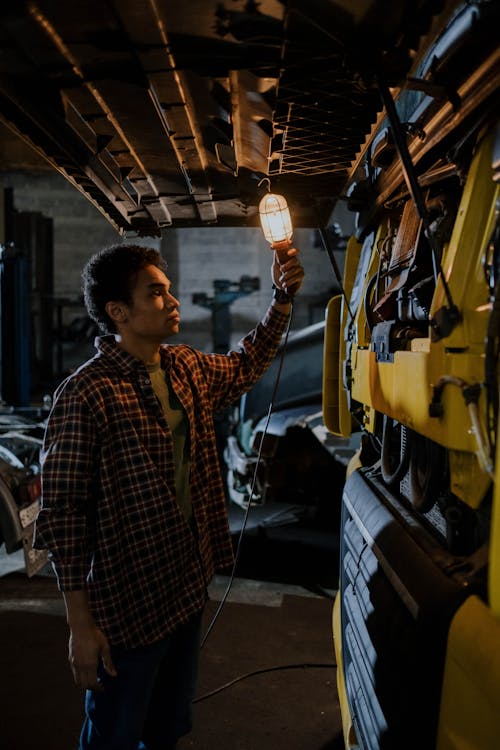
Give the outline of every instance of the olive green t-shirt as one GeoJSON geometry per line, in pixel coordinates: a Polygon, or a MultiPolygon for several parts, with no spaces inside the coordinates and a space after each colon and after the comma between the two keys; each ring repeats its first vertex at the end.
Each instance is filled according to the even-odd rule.
{"type": "Polygon", "coordinates": [[[160,363],[150,365],[146,365],[149,373],[154,391],[161,404],[167,423],[172,433],[174,456],[176,497],[180,508],[188,522],[192,520],[192,511],[189,482],[190,464],[189,425],[185,412],[180,402],[177,398],[170,384],[166,373],[161,367],[160,363]]]}

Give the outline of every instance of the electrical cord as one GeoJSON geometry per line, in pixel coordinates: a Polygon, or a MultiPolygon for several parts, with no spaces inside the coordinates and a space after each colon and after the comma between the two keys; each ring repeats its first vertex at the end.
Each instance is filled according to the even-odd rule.
{"type": "Polygon", "coordinates": [[[213,690],[193,700],[193,704],[201,702],[219,693],[248,678],[262,674],[278,671],[281,671],[297,669],[307,669],[311,668],[318,669],[329,669],[336,668],[336,663],[306,663],[283,665],[277,665],[272,667],[255,670],[241,675],[213,690]]]}
{"type": "Polygon", "coordinates": [[[233,565],[227,586],[217,609],[200,643],[200,649],[203,648],[219,617],[225,604],[233,584],[237,566],[239,560],[242,541],[245,532],[252,500],[254,493],[258,470],[260,465],[263,447],[274,405],[274,401],[276,396],[281,377],[286,349],[293,315],[293,300],[292,300],[288,323],[285,331],[278,370],[270,401],[264,429],[259,444],[258,452],[253,474],[250,492],[241,530],[238,539],[233,565]]]}

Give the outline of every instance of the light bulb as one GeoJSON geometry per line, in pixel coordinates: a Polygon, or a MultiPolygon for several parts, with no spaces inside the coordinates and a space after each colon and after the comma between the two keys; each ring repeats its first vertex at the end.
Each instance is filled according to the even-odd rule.
{"type": "Polygon", "coordinates": [[[265,238],[271,244],[281,242],[288,242],[292,239],[293,229],[290,214],[285,198],[283,196],[271,193],[267,193],[261,200],[259,206],[260,219],[265,238]]]}

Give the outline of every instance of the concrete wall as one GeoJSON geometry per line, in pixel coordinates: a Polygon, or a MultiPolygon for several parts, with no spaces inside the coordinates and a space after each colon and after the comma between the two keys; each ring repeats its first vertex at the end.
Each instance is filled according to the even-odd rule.
{"type": "MultiPolygon", "coordinates": [[[[261,290],[234,302],[231,309],[234,344],[256,322],[266,309],[271,296],[271,252],[259,229],[209,228],[199,229],[177,229],[165,230],[161,239],[145,238],[138,241],[159,248],[169,264],[169,275],[181,304],[182,325],[179,339],[205,350],[212,350],[211,315],[210,310],[191,304],[192,293],[205,292],[212,296],[214,279],[227,279],[235,283],[244,275],[260,278],[261,290]]],[[[17,210],[39,212],[54,220],[54,293],[56,297],[76,301],[81,296],[80,279],[81,268],[92,253],[104,246],[121,241],[121,237],[87,199],[56,173],[36,175],[16,174],[0,174],[0,185],[14,190],[14,204],[17,210]]],[[[336,282],[327,254],[318,244],[313,230],[297,229],[293,239],[299,248],[306,273],[304,284],[295,306],[293,328],[299,328],[323,318],[325,301],[336,282]]],[[[85,312],[82,308],[68,306],[63,309],[65,322],[85,312]]],[[[64,355],[71,359],[80,359],[80,351],[64,355]]]]}

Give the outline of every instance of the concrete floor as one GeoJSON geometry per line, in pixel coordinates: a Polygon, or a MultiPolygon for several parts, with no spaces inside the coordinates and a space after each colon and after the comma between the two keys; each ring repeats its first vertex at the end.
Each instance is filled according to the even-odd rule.
{"type": "MultiPolygon", "coordinates": [[[[199,698],[238,678],[236,684],[195,703],[194,709],[195,724],[193,733],[181,741],[179,750],[341,750],[343,746],[340,716],[336,692],[334,658],[331,634],[331,600],[311,593],[310,588],[288,583],[236,578],[225,607],[201,654],[199,689],[199,698]],[[261,674],[245,677],[250,673],[261,670],[261,674]]],[[[81,719],[82,693],[73,684],[66,658],[67,632],[62,603],[51,576],[41,575],[28,580],[22,571],[22,558],[0,554],[0,707],[0,745],[9,750],[74,750],[81,719]]],[[[221,577],[213,582],[206,611],[206,626],[210,622],[228,581],[221,577]]],[[[283,551],[279,551],[280,563],[284,562],[283,551]]]]}

